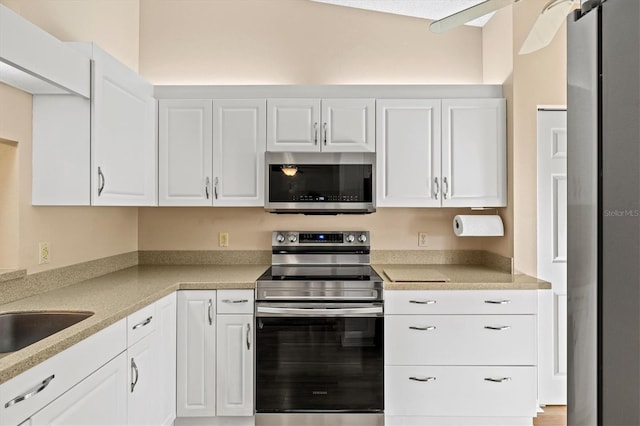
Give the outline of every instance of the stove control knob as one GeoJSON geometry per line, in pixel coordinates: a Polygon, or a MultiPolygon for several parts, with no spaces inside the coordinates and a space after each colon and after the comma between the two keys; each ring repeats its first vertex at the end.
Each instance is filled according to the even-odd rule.
{"type": "Polygon", "coordinates": [[[284,235],[280,234],[277,234],[276,237],[276,241],[279,243],[281,243],[285,241],[285,239],[284,235]]]}
{"type": "Polygon", "coordinates": [[[361,243],[365,243],[367,240],[367,236],[365,234],[361,234],[358,238],[358,241],[361,243]]]}
{"type": "Polygon", "coordinates": [[[351,243],[355,241],[355,236],[352,234],[348,234],[345,238],[346,242],[351,243]]]}
{"type": "Polygon", "coordinates": [[[288,241],[292,243],[296,242],[297,240],[297,236],[293,234],[289,234],[288,237],[288,241]]]}

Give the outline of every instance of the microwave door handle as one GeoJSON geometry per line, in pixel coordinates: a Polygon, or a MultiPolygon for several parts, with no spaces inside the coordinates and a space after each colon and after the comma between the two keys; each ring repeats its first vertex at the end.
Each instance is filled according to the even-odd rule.
{"type": "Polygon", "coordinates": [[[374,315],[383,313],[383,307],[381,306],[354,308],[318,308],[276,307],[258,306],[255,311],[259,314],[281,314],[297,316],[330,316],[351,315],[355,316],[360,315],[374,315]]]}

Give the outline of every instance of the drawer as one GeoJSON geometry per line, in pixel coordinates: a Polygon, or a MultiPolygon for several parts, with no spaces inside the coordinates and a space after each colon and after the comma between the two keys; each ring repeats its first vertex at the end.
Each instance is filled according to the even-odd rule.
{"type": "Polygon", "coordinates": [[[535,365],[537,356],[536,347],[536,315],[387,315],[385,319],[385,365],[535,365]]]}
{"type": "Polygon", "coordinates": [[[431,367],[395,366],[385,368],[385,414],[396,416],[511,416],[534,417],[536,413],[536,403],[537,391],[535,367],[449,367],[437,366],[431,367]]]}
{"type": "Polygon", "coordinates": [[[155,302],[126,317],[127,319],[127,345],[131,346],[155,330],[156,326],[155,309],[155,302]]]}
{"type": "Polygon", "coordinates": [[[254,290],[218,290],[217,301],[217,314],[253,314],[254,310],[254,290]]]}
{"type": "Polygon", "coordinates": [[[426,290],[389,290],[384,292],[385,306],[385,314],[392,314],[406,315],[415,314],[537,314],[537,290],[454,290],[450,291],[426,290]]]}
{"type": "Polygon", "coordinates": [[[0,417],[2,425],[14,425],[19,424],[108,362],[126,349],[126,320],[123,319],[72,346],[0,385],[0,417]],[[19,401],[19,396],[31,395],[19,401]],[[5,406],[15,400],[13,405],[5,406]]]}

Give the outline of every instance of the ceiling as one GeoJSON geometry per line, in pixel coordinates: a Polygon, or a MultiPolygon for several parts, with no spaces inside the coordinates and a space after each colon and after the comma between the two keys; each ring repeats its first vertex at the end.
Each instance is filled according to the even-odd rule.
{"type": "MultiPolygon", "coordinates": [[[[311,0],[317,2],[382,12],[428,19],[433,20],[437,20],[482,2],[484,0],[311,0]]],[[[491,17],[494,13],[491,13],[467,23],[467,25],[482,27],[491,17]]]]}

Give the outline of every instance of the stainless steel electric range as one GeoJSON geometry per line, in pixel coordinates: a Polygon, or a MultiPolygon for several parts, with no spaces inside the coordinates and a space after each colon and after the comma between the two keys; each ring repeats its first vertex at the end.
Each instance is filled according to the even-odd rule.
{"type": "Polygon", "coordinates": [[[272,267],[258,279],[256,293],[256,425],[350,424],[383,425],[383,391],[384,387],[383,346],[384,321],[382,292],[383,281],[370,265],[369,233],[365,231],[319,232],[275,231],[272,236],[272,267]]]}

